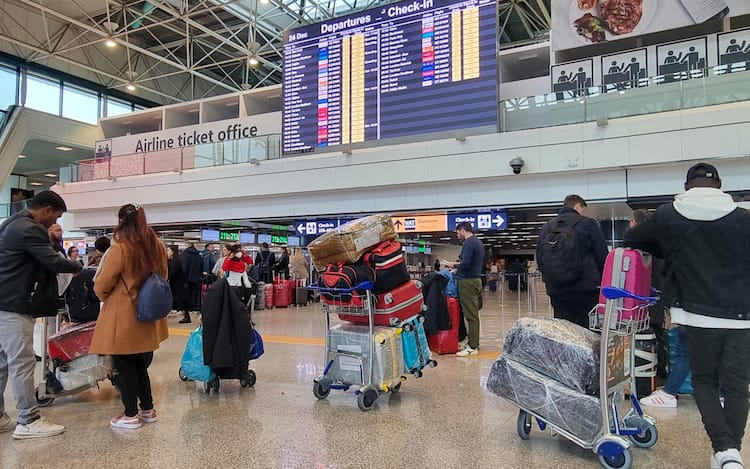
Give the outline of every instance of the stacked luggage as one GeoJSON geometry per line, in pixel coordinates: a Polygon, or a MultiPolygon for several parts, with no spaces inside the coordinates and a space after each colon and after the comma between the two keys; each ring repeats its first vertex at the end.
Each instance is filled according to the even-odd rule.
{"type": "Polygon", "coordinates": [[[494,363],[488,379],[487,388],[494,393],[511,401],[523,409],[530,409],[548,422],[586,440],[593,440],[601,430],[601,413],[598,393],[600,341],[598,334],[566,320],[542,318],[520,318],[505,338],[502,356],[494,363]]]}
{"type": "MultiPolygon", "coordinates": [[[[314,267],[319,271],[317,284],[311,287],[317,289],[325,312],[338,314],[339,318],[350,323],[328,328],[326,375],[316,382],[315,395],[320,398],[326,397],[329,389],[342,382],[344,386],[371,383],[378,391],[397,390],[400,386],[402,372],[407,372],[419,377],[426,366],[435,366],[436,362],[432,360],[423,325],[425,319],[421,314],[425,308],[420,282],[412,281],[407,271],[402,247],[399,242],[390,216],[381,214],[355,220],[323,235],[309,244],[308,248],[314,267]],[[364,365],[370,363],[369,344],[374,342],[375,355],[372,359],[373,370],[364,365]],[[355,353],[355,357],[345,355],[355,353]]],[[[359,407],[365,410],[371,408],[373,398],[359,407]]]]}

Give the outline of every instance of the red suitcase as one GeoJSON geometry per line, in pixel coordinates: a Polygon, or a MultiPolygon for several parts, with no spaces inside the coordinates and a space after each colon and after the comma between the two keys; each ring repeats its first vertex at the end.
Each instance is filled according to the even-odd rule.
{"type": "MultiPolygon", "coordinates": [[[[650,296],[652,260],[651,254],[634,249],[616,248],[608,254],[605,264],[601,286],[612,286],[624,289],[637,295],[646,297],[650,296]]],[[[648,308],[637,308],[643,302],[630,298],[616,300],[616,306],[621,309],[622,313],[618,315],[618,320],[641,320],[648,312],[648,308]]],[[[604,305],[607,300],[600,293],[598,310],[600,315],[604,313],[604,305]]]]}
{"type": "Polygon", "coordinates": [[[274,285],[274,307],[284,308],[288,307],[291,302],[291,295],[293,294],[292,283],[293,282],[282,279],[279,279],[274,285]]]}
{"type": "Polygon", "coordinates": [[[449,316],[451,324],[451,329],[439,331],[436,335],[428,336],[428,342],[429,346],[432,351],[439,354],[453,354],[458,352],[458,342],[460,314],[460,304],[458,298],[452,297],[447,297],[447,303],[449,316]]]}
{"type": "MultiPolygon", "coordinates": [[[[382,326],[395,326],[412,317],[423,312],[424,308],[424,301],[421,289],[421,282],[415,281],[408,281],[408,282],[386,293],[375,295],[376,301],[374,313],[374,324],[382,326]]],[[[339,314],[340,319],[352,322],[368,324],[368,316],[359,316],[339,314]]]]}
{"type": "Polygon", "coordinates": [[[68,362],[82,356],[87,355],[96,324],[96,322],[90,322],[79,325],[65,328],[54,334],[48,338],[48,345],[49,355],[52,360],[58,359],[63,362],[68,362]]]}
{"type": "Polygon", "coordinates": [[[264,293],[265,309],[269,309],[273,308],[274,304],[274,294],[275,286],[272,282],[264,285],[264,293]]]}

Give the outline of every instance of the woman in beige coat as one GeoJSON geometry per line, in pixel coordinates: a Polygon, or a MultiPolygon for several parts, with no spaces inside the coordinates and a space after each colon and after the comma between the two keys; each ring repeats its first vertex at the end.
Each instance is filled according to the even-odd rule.
{"type": "Polygon", "coordinates": [[[167,261],[165,248],[154,232],[147,224],[144,209],[136,204],[125,204],[118,212],[118,225],[115,229],[113,237],[116,243],[109,249],[96,277],[94,288],[96,294],[103,302],[90,347],[90,353],[112,355],[125,412],[110,420],[110,425],[114,428],[137,429],[145,423],[155,423],[156,419],[147,367],[151,360],[153,353],[168,336],[167,321],[163,319],[152,322],[137,321],[135,304],[140,287],[148,276],[153,272],[167,279],[167,261]],[[139,400],[141,411],[137,410],[139,400]]]}

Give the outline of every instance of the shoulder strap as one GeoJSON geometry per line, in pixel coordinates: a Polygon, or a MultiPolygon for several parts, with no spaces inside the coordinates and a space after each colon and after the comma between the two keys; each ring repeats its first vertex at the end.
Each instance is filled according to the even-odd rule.
{"type": "Polygon", "coordinates": [[[119,276],[120,280],[123,284],[125,288],[129,298],[130,298],[133,305],[136,309],[137,311],[137,306],[136,302],[133,298],[131,293],[122,275],[119,276]]]}

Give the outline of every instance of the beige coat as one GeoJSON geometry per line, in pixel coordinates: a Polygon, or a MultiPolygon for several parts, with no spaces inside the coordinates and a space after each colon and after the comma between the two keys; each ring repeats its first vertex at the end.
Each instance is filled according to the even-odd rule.
{"type": "Polygon", "coordinates": [[[304,257],[300,251],[298,251],[291,257],[290,266],[290,273],[292,278],[307,279],[309,275],[309,273],[306,259],[304,257]]]}
{"type": "MultiPolygon", "coordinates": [[[[106,259],[99,269],[95,282],[94,289],[97,296],[104,302],[95,329],[90,348],[91,353],[107,355],[127,355],[153,351],[159,348],[159,344],[168,337],[167,319],[163,319],[153,322],[142,322],[137,320],[134,302],[140,288],[128,265],[128,249],[123,243],[113,244],[107,252],[106,259]],[[131,299],[126,289],[125,284],[130,291],[131,299]]],[[[161,271],[156,273],[167,278],[167,266],[166,253],[161,253],[163,261],[161,271]]]]}

